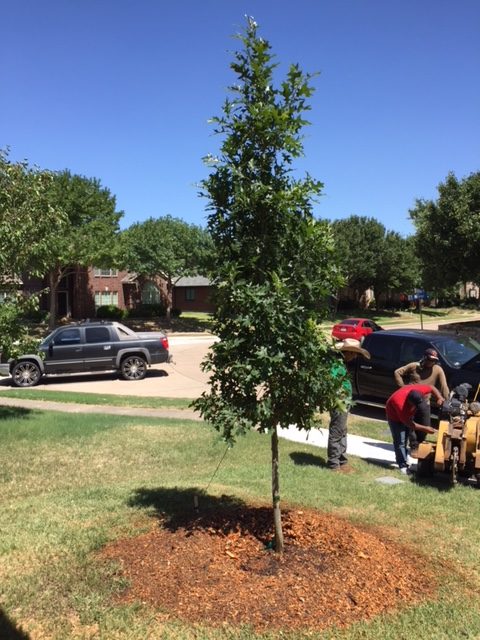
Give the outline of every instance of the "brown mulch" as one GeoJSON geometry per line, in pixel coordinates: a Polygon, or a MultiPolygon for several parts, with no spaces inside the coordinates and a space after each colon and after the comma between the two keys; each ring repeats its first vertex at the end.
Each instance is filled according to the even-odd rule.
{"type": "Polygon", "coordinates": [[[150,532],[134,538],[120,540],[103,549],[102,558],[119,561],[121,575],[127,578],[130,586],[122,596],[124,602],[141,601],[157,607],[162,617],[206,624],[252,625],[257,631],[280,629],[322,629],[334,625],[341,627],[416,603],[434,594],[435,580],[426,560],[415,551],[383,538],[378,532],[354,525],[339,517],[311,510],[289,510],[282,513],[286,552],[281,556],[271,550],[272,512],[268,507],[243,507],[197,518],[185,525],[173,526],[166,520],[150,532]]]}

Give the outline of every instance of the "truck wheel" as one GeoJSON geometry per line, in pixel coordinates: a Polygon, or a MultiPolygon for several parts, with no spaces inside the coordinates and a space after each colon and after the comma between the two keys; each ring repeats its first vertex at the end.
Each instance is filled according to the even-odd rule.
{"type": "Polygon", "coordinates": [[[147,371],[147,364],[146,360],[142,357],[137,355],[128,356],[123,359],[121,365],[121,376],[126,380],[141,380],[145,378],[147,371]]]}
{"type": "Polygon", "coordinates": [[[38,384],[42,375],[40,368],[35,362],[29,361],[22,361],[15,365],[12,370],[12,381],[14,386],[19,387],[31,387],[38,384]]]}

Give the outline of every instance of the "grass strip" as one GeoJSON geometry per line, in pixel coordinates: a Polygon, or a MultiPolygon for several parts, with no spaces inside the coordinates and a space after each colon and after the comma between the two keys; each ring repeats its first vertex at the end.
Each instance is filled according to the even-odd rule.
{"type": "Polygon", "coordinates": [[[102,394],[61,391],[54,391],[31,389],[12,389],[4,391],[0,391],[0,397],[8,397],[33,400],[83,404],[92,405],[105,405],[125,407],[152,408],[165,408],[188,409],[192,400],[188,398],[174,398],[130,396],[111,394],[102,394]]]}

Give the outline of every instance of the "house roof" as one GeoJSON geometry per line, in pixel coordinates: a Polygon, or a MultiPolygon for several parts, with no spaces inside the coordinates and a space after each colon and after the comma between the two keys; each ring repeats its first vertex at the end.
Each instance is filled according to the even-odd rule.
{"type": "Polygon", "coordinates": [[[192,277],[180,277],[175,283],[175,287],[179,287],[210,286],[211,282],[208,278],[201,276],[194,276],[192,277]]]}
{"type": "Polygon", "coordinates": [[[138,274],[134,272],[129,272],[122,278],[121,282],[124,283],[133,283],[137,280],[138,276],[138,274]]]}

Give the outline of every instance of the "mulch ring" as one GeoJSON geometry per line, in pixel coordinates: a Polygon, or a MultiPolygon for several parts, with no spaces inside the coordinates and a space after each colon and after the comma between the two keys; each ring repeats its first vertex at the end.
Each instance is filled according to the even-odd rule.
{"type": "Polygon", "coordinates": [[[356,526],[341,518],[311,510],[283,510],[282,515],[285,549],[282,557],[271,550],[272,514],[270,507],[242,507],[196,518],[185,526],[173,526],[165,521],[146,534],[112,543],[102,551],[102,558],[119,561],[122,575],[131,585],[121,597],[122,602],[142,601],[158,608],[164,618],[214,625],[251,625],[258,631],[281,629],[322,629],[335,625],[341,627],[417,603],[434,595],[436,581],[426,559],[401,545],[384,539],[373,530],[356,526]]]}

